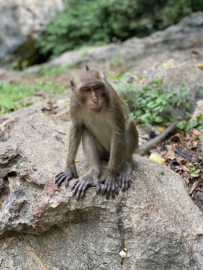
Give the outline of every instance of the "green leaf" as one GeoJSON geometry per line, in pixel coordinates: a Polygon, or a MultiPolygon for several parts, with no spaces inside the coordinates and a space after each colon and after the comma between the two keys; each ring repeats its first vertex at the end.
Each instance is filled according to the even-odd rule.
{"type": "Polygon", "coordinates": [[[197,116],[197,118],[196,118],[198,122],[198,123],[202,120],[203,116],[203,114],[199,114],[201,115],[197,116]]]}
{"type": "Polygon", "coordinates": [[[190,164],[189,167],[190,170],[194,171],[196,169],[194,165],[192,164],[190,164]]]}
{"type": "Polygon", "coordinates": [[[199,175],[199,173],[195,172],[191,172],[190,175],[192,177],[198,177],[199,175]]]}

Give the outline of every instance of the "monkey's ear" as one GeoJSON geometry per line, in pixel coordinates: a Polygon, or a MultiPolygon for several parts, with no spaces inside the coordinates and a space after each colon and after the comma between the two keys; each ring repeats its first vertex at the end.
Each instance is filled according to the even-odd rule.
{"type": "Polygon", "coordinates": [[[69,79],[71,88],[72,91],[73,89],[73,85],[74,87],[73,81],[70,77],[69,79]]]}
{"type": "Polygon", "coordinates": [[[86,67],[86,71],[89,71],[89,68],[87,64],[86,67]]]}

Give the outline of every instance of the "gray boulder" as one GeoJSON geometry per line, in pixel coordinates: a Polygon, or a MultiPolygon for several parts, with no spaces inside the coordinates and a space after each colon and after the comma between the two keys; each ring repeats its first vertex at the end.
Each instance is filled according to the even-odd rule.
{"type": "Polygon", "coordinates": [[[36,50],[34,47],[34,39],[36,35],[44,29],[44,28],[50,21],[58,10],[62,9],[64,2],[63,0],[46,0],[42,1],[32,0],[23,1],[19,0],[0,0],[0,62],[0,66],[5,66],[13,61],[30,59],[30,63],[35,56],[36,50]],[[21,58],[16,58],[16,55],[21,58]]]}
{"type": "MultiPolygon", "coordinates": [[[[0,126],[0,181],[1,185],[0,202],[1,209],[0,214],[0,263],[1,269],[24,270],[31,269],[36,270],[40,269],[99,270],[117,270],[122,269],[131,270],[160,270],[165,269],[192,270],[203,269],[203,217],[202,213],[189,196],[184,183],[181,177],[164,166],[135,155],[134,160],[134,169],[132,177],[132,187],[125,193],[121,192],[114,200],[108,200],[95,192],[94,188],[90,188],[83,199],[77,202],[71,195],[70,187],[66,189],[63,185],[59,190],[54,183],[54,175],[64,168],[68,145],[69,121],[63,121],[58,117],[36,114],[25,118],[8,122],[0,126]],[[123,251],[123,258],[118,254],[123,251]]],[[[79,161],[77,164],[78,172],[80,176],[88,169],[81,147],[76,157],[79,161]]],[[[70,184],[71,187],[76,180],[72,180],[70,184]]]]}

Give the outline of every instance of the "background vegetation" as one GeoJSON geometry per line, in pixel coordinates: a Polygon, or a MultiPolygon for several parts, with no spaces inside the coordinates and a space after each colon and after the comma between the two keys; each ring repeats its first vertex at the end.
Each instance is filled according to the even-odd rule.
{"type": "Polygon", "coordinates": [[[68,0],[63,10],[57,13],[53,20],[38,38],[36,44],[39,49],[39,51],[43,56],[52,58],[67,50],[71,50],[83,46],[107,44],[106,43],[123,41],[134,36],[143,37],[152,33],[157,30],[161,30],[172,24],[178,23],[183,17],[196,11],[203,10],[203,0],[141,0],[82,0],[68,0]]]}

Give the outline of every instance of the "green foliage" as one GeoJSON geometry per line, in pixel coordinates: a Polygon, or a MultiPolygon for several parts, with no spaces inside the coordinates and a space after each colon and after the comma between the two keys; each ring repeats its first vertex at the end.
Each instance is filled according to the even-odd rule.
{"type": "Polygon", "coordinates": [[[42,34],[38,36],[36,45],[42,55],[54,57],[65,51],[85,46],[105,44],[111,42],[119,42],[134,36],[142,37],[150,34],[157,30],[161,30],[170,25],[178,23],[182,17],[190,14],[194,11],[203,9],[203,1],[199,0],[191,1],[193,0],[151,0],[153,1],[144,0],[140,1],[136,0],[85,0],[68,0],[63,10],[57,13],[52,22],[47,27],[42,34]]]}
{"type": "Polygon", "coordinates": [[[7,113],[22,108],[22,107],[30,105],[29,102],[25,101],[25,98],[38,91],[42,89],[46,91],[51,92],[61,93],[65,90],[64,86],[57,86],[53,84],[54,83],[50,81],[44,82],[46,83],[40,82],[32,86],[30,86],[23,84],[12,84],[7,81],[0,81],[0,114],[7,113]]]}
{"type": "Polygon", "coordinates": [[[131,116],[137,119],[140,119],[143,125],[154,124],[164,124],[172,121],[176,119],[180,119],[178,115],[171,114],[171,110],[177,108],[189,108],[190,106],[189,100],[187,98],[188,90],[182,85],[177,89],[172,91],[170,90],[164,90],[162,86],[162,80],[160,79],[152,82],[148,85],[141,88],[137,88],[128,83],[129,76],[124,76],[119,80],[118,85],[122,88],[121,96],[129,105],[130,109],[132,112],[131,116]]]}
{"type": "Polygon", "coordinates": [[[45,66],[42,65],[38,67],[38,70],[36,74],[38,76],[54,76],[59,75],[64,71],[67,69],[74,69],[75,67],[75,65],[68,65],[64,66],[52,67],[52,68],[45,66]]]}
{"type": "Polygon", "coordinates": [[[190,122],[184,120],[179,122],[177,125],[178,128],[184,131],[187,131],[193,128],[197,128],[202,131],[203,131],[203,125],[202,121],[203,117],[203,114],[199,114],[201,115],[198,115],[194,121],[190,122]]]}
{"type": "Polygon", "coordinates": [[[25,70],[29,65],[29,61],[27,60],[23,60],[25,61],[18,62],[16,61],[11,63],[9,67],[9,70],[15,70],[19,71],[20,70],[25,70]]]}

